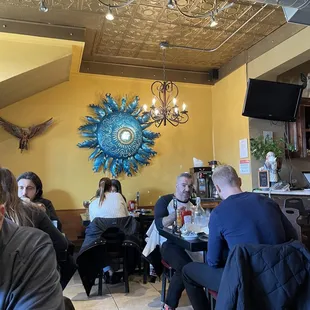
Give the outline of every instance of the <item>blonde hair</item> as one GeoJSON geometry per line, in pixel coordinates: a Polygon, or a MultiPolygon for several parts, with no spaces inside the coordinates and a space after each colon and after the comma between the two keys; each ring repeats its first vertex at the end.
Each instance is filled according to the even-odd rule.
{"type": "Polygon", "coordinates": [[[100,191],[99,198],[99,206],[101,206],[104,201],[106,197],[105,193],[111,191],[112,185],[111,179],[107,178],[102,178],[99,183],[99,193],[100,191]]]}
{"type": "Polygon", "coordinates": [[[238,187],[239,185],[239,178],[236,171],[232,166],[226,165],[223,165],[216,167],[212,175],[212,180],[214,184],[228,185],[229,186],[234,187],[238,187]]]}

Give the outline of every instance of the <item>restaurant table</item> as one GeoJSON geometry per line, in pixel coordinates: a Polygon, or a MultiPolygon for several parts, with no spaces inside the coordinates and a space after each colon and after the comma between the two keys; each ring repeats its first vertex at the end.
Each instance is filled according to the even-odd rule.
{"type": "Polygon", "coordinates": [[[191,252],[196,252],[203,251],[203,260],[205,263],[206,259],[206,252],[208,248],[208,242],[204,241],[199,240],[201,239],[188,240],[184,239],[181,235],[176,234],[172,232],[172,229],[164,227],[164,228],[158,230],[160,235],[171,241],[177,245],[191,252]]]}

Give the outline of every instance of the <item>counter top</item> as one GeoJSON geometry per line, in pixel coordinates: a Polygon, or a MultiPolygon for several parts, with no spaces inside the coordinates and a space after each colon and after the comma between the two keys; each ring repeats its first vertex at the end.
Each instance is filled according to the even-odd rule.
{"type": "Polygon", "coordinates": [[[268,191],[270,190],[255,190],[252,192],[258,193],[265,194],[278,195],[284,195],[301,196],[310,196],[310,190],[294,190],[288,191],[274,190],[268,191]]]}

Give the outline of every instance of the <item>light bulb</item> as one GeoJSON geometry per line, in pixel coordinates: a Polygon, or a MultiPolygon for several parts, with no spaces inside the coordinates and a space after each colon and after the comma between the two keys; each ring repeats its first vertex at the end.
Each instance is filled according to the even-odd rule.
{"type": "Polygon", "coordinates": [[[46,5],[44,0],[41,0],[40,2],[39,11],[44,12],[44,13],[48,12],[49,9],[48,8],[46,5]]]}
{"type": "Polygon", "coordinates": [[[211,22],[210,27],[215,27],[219,24],[218,23],[214,16],[211,17],[211,22]]]}
{"type": "Polygon", "coordinates": [[[177,99],[175,98],[173,98],[173,105],[175,106],[177,102],[177,99]]]}
{"type": "Polygon", "coordinates": [[[157,110],[156,108],[154,112],[156,117],[157,115],[158,117],[159,112],[158,108],[157,110]]]}
{"type": "Polygon", "coordinates": [[[144,112],[147,112],[147,105],[145,103],[143,106],[144,112]]]}
{"type": "Polygon", "coordinates": [[[183,111],[187,110],[186,109],[186,104],[184,102],[182,106],[183,111]]]}
{"type": "Polygon", "coordinates": [[[106,19],[110,21],[114,20],[114,16],[113,15],[110,7],[109,6],[108,11],[105,17],[106,17],[106,19]]]}
{"type": "Polygon", "coordinates": [[[168,0],[167,8],[168,7],[170,9],[174,9],[175,7],[174,1],[172,0],[168,0]]]}
{"type": "Polygon", "coordinates": [[[156,98],[153,98],[152,101],[152,105],[155,106],[156,100],[156,98]]]}
{"type": "Polygon", "coordinates": [[[174,109],[175,114],[178,114],[178,108],[176,106],[174,109]]]}

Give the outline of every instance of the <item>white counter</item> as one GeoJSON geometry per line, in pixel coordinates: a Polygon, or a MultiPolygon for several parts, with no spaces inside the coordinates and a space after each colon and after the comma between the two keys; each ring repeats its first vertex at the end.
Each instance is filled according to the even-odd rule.
{"type": "Polygon", "coordinates": [[[284,195],[301,196],[310,196],[310,190],[300,190],[284,191],[278,190],[280,191],[272,190],[273,191],[265,190],[255,190],[252,192],[264,194],[279,195],[284,195]]]}

